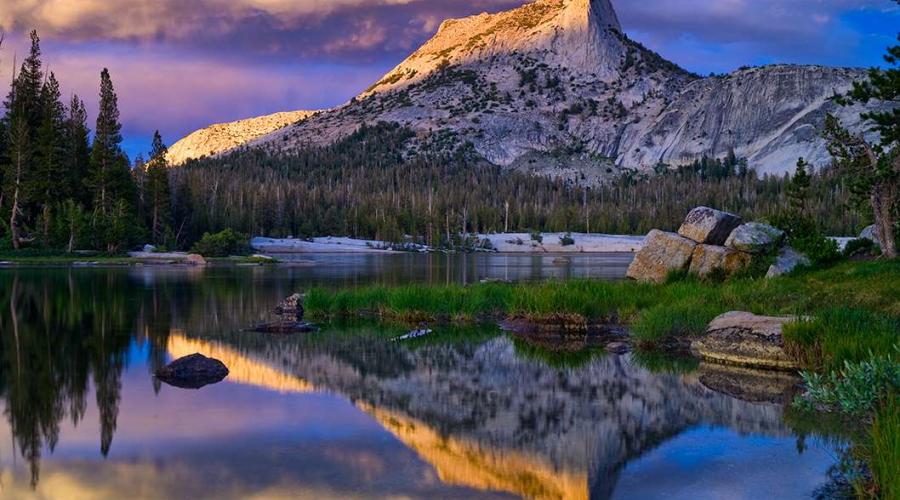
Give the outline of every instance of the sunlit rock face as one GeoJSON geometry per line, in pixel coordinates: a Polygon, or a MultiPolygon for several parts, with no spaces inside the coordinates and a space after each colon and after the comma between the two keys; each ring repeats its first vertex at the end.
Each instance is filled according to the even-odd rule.
{"type": "Polygon", "coordinates": [[[468,142],[488,162],[537,175],[548,175],[594,185],[617,176],[624,169],[650,170],[662,163],[673,167],[707,156],[723,156],[733,151],[761,173],[791,172],[800,156],[821,167],[831,162],[821,135],[826,113],[836,113],[852,131],[865,131],[858,116],[862,106],[840,107],[829,98],[867,76],[859,69],[780,65],[739,70],[729,75],[704,78],[691,74],[626,37],[610,0],[539,0],[509,11],[444,21],[434,37],[349,103],[311,116],[307,111],[279,118],[267,117],[211,127],[195,133],[172,147],[171,162],[230,152],[239,146],[261,147],[276,153],[333,143],[357,130],[361,123],[398,122],[416,131],[407,151],[411,154],[424,150],[451,151],[468,142]]]}
{"type": "Polygon", "coordinates": [[[215,156],[227,153],[255,139],[307,118],[315,112],[309,111],[285,112],[227,123],[217,124],[195,131],[170,147],[167,158],[170,164],[174,166],[180,165],[191,159],[198,159],[209,156],[215,156]]]}

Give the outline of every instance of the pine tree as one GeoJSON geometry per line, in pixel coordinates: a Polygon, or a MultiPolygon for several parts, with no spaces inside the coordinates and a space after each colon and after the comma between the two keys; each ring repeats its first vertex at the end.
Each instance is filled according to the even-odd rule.
{"type": "Polygon", "coordinates": [[[35,168],[30,187],[32,200],[38,206],[42,221],[40,225],[42,234],[45,241],[49,238],[51,205],[68,197],[68,186],[64,183],[63,160],[65,152],[65,108],[60,99],[59,84],[52,72],[41,90],[42,117],[35,150],[35,168]]]}
{"type": "Polygon", "coordinates": [[[149,218],[152,239],[155,244],[165,244],[166,234],[170,232],[171,212],[171,202],[169,182],[169,168],[167,158],[168,151],[162,140],[160,133],[156,131],[153,138],[149,161],[146,167],[146,176],[144,190],[144,201],[147,206],[147,211],[149,218]]]}
{"type": "Polygon", "coordinates": [[[808,164],[803,158],[800,158],[797,163],[795,172],[787,188],[787,195],[792,210],[799,216],[806,216],[811,184],[811,178],[807,170],[808,164]]]}
{"type": "Polygon", "coordinates": [[[100,103],[90,161],[90,170],[88,178],[88,186],[93,190],[93,204],[94,210],[102,214],[108,214],[116,203],[117,185],[121,181],[118,177],[123,167],[127,169],[127,162],[123,162],[124,155],[120,147],[122,140],[117,96],[108,70],[104,68],[101,74],[100,103]]]}
{"type": "Polygon", "coordinates": [[[875,221],[876,233],[884,255],[890,259],[898,256],[896,227],[900,211],[900,105],[900,45],[888,47],[884,60],[889,64],[888,69],[873,68],[869,72],[869,81],[856,83],[848,96],[839,96],[837,102],[842,103],[877,101],[893,105],[882,111],[869,111],[861,115],[881,137],[877,143],[871,143],[863,136],[844,129],[836,117],[828,116],[826,123],[826,138],[830,141],[829,148],[838,165],[847,175],[854,190],[860,198],[868,199],[875,221]]]}
{"type": "Polygon", "coordinates": [[[92,194],[86,187],[84,181],[89,172],[91,154],[90,141],[90,132],[87,126],[87,114],[84,104],[77,95],[73,95],[68,108],[68,115],[65,122],[65,146],[63,158],[64,164],[64,169],[63,181],[68,189],[67,196],[71,198],[84,207],[92,204],[92,194]]]}
{"type": "Polygon", "coordinates": [[[124,229],[137,229],[135,218],[136,191],[129,167],[128,160],[121,148],[122,139],[117,96],[108,70],[104,68],[101,73],[100,102],[93,144],[91,149],[90,166],[87,183],[93,194],[93,222],[95,235],[102,239],[96,243],[106,247],[107,251],[114,252],[131,238],[133,231],[124,229]]]}

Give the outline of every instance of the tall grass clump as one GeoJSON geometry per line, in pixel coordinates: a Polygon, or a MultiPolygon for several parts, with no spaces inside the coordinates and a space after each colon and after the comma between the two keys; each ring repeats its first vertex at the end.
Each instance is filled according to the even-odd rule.
{"type": "Polygon", "coordinates": [[[845,362],[861,362],[870,358],[872,353],[883,356],[890,355],[900,341],[900,320],[868,310],[843,307],[824,309],[810,319],[787,325],[784,330],[784,336],[788,351],[809,368],[833,371],[842,368],[845,362]]]}
{"type": "Polygon", "coordinates": [[[865,452],[872,477],[878,491],[878,497],[886,499],[900,499],[900,401],[896,393],[890,395],[876,414],[869,436],[870,442],[869,449],[865,452]]]}

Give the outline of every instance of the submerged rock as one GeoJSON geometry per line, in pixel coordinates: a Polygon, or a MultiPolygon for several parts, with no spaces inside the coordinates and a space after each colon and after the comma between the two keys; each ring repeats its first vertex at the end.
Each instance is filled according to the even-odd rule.
{"type": "Polygon", "coordinates": [[[701,363],[696,375],[702,385],[714,391],[748,402],[755,403],[790,404],[799,392],[798,388],[802,381],[798,375],[783,371],[764,370],[752,368],[720,365],[713,363],[701,363]]]}
{"type": "Polygon", "coordinates": [[[309,322],[299,321],[281,320],[254,326],[252,332],[263,333],[289,334],[306,333],[310,333],[318,331],[318,328],[309,322]]]}
{"type": "Polygon", "coordinates": [[[751,222],[737,227],[731,234],[726,241],[725,246],[737,250],[754,254],[764,254],[775,250],[780,247],[785,237],[784,231],[769,225],[755,222],[751,222]]]}
{"type": "Polygon", "coordinates": [[[728,312],[714,319],[708,326],[704,336],[692,342],[691,349],[699,356],[709,361],[726,364],[783,370],[795,370],[799,368],[798,362],[785,352],[782,331],[784,325],[796,321],[797,317],[773,317],[759,316],[746,312],[728,312]]]}
{"type": "Polygon", "coordinates": [[[705,245],[698,245],[695,249],[691,258],[690,273],[703,277],[707,277],[719,269],[726,276],[730,276],[749,265],[752,259],[750,254],[721,246],[705,245]]]}
{"type": "Polygon", "coordinates": [[[646,237],[644,247],[638,252],[627,273],[629,278],[644,282],[663,283],[671,272],[686,270],[691,261],[691,257],[697,244],[693,241],[674,233],[670,233],[657,230],[652,230],[646,237]]]}
{"type": "Polygon", "coordinates": [[[217,383],[225,379],[229,373],[229,369],[220,361],[197,353],[177,359],[156,372],[157,379],[176,387],[188,389],[198,389],[208,385],[217,383]]]}
{"type": "Polygon", "coordinates": [[[780,251],[776,259],[775,263],[770,266],[766,276],[768,278],[772,278],[791,273],[798,267],[811,265],[810,259],[805,255],[790,247],[783,247],[780,251]]]}
{"type": "Polygon", "coordinates": [[[679,229],[678,234],[699,243],[722,246],[734,229],[741,225],[743,221],[740,216],[706,207],[697,207],[690,212],[679,229]]]}

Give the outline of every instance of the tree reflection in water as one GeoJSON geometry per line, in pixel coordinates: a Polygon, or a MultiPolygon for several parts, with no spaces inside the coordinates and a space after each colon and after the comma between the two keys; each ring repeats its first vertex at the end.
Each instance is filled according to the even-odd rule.
{"type": "Polygon", "coordinates": [[[385,341],[391,336],[367,327],[337,329],[312,337],[276,338],[238,333],[241,328],[264,319],[279,299],[303,288],[303,282],[290,278],[273,279],[261,270],[140,270],[21,269],[0,271],[0,392],[18,453],[29,463],[32,488],[38,484],[42,452],[56,449],[63,419],[83,425],[91,389],[95,393],[99,419],[101,455],[110,454],[122,400],[122,375],[137,352],[146,353],[148,370],[152,373],[173,355],[201,348],[228,359],[235,371],[234,384],[276,387],[282,391],[325,391],[345,397],[435,468],[443,482],[534,497],[610,497],[626,465],[678,434],[697,425],[716,425],[742,433],[783,437],[797,435],[782,419],[782,406],[740,401],[709,386],[738,387],[730,375],[691,367],[656,374],[628,360],[590,350],[559,354],[535,345],[496,336],[496,330],[436,331],[430,338],[403,344],[385,341]]]}

